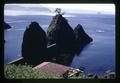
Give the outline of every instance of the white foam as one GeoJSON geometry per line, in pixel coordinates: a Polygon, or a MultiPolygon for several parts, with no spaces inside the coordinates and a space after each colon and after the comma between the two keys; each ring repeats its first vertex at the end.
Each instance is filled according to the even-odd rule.
{"type": "Polygon", "coordinates": [[[103,33],[105,31],[101,30],[97,30],[96,32],[103,33]]]}

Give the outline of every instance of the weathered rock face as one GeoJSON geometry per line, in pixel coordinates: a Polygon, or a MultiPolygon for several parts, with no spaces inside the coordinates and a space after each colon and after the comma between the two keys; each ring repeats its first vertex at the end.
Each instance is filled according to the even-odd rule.
{"type": "Polygon", "coordinates": [[[30,27],[25,30],[22,44],[22,57],[24,57],[25,61],[31,64],[38,64],[45,59],[46,55],[47,50],[46,52],[47,41],[46,34],[43,30],[39,25],[37,22],[33,22],[28,26],[30,27]]]}
{"type": "Polygon", "coordinates": [[[47,32],[48,40],[48,44],[50,44],[50,45],[54,43],[56,43],[57,47],[58,47],[60,52],[64,52],[64,53],[69,51],[70,52],[73,50],[75,41],[75,37],[74,32],[70,25],[69,25],[67,21],[64,17],[63,18],[61,14],[57,14],[59,15],[54,16],[51,23],[48,28],[47,32]]]}
{"type": "Polygon", "coordinates": [[[4,22],[4,29],[8,29],[12,28],[8,23],[4,22]]]}
{"type": "Polygon", "coordinates": [[[82,26],[82,25],[79,24],[75,27],[74,32],[76,39],[76,45],[78,50],[82,49],[84,46],[94,40],[84,31],[84,30],[82,26]]]}

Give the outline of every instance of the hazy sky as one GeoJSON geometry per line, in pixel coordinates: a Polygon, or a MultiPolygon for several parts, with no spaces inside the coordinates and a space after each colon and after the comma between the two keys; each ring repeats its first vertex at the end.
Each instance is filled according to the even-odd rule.
{"type": "Polygon", "coordinates": [[[113,4],[5,4],[4,11],[4,15],[10,15],[14,16],[17,15],[52,15],[56,14],[54,12],[55,8],[61,8],[62,10],[62,11],[66,12],[66,14],[70,15],[70,13],[77,13],[75,14],[80,13],[90,13],[95,14],[99,12],[103,13],[104,14],[115,14],[115,5],[113,4]]]}

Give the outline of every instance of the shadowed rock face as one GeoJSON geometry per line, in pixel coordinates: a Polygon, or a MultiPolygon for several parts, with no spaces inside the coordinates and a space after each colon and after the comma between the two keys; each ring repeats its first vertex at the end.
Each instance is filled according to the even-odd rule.
{"type": "Polygon", "coordinates": [[[56,43],[56,46],[55,46],[51,48],[48,49],[51,50],[56,50],[55,52],[53,51],[51,52],[50,50],[51,55],[56,55],[56,62],[61,64],[68,65],[71,63],[74,56],[72,56],[76,53],[80,53],[86,44],[87,44],[92,41],[92,38],[87,35],[80,24],[77,25],[77,27],[75,27],[74,31],[68,23],[67,21],[64,17],[63,18],[61,14],[57,14],[59,15],[54,16],[52,20],[50,25],[49,26],[47,32],[48,41],[48,45],[50,45],[56,43]]]}
{"type": "Polygon", "coordinates": [[[26,30],[25,30],[23,39],[22,48],[22,56],[23,56],[25,61],[29,64],[36,65],[46,60],[46,61],[50,61],[49,60],[54,62],[66,65],[69,65],[71,63],[74,56],[72,56],[76,53],[81,52],[81,51],[84,47],[85,46],[92,41],[92,38],[87,35],[83,28],[80,24],[77,25],[74,30],[71,27],[68,23],[66,19],[60,14],[54,16],[51,22],[51,23],[48,28],[47,32],[47,36],[46,38],[46,34],[43,30],[39,25],[37,22],[32,22],[26,30]],[[47,48],[47,44],[51,46],[49,46],[47,48]],[[55,46],[52,46],[53,45],[55,46]]]}
{"type": "Polygon", "coordinates": [[[22,58],[23,56],[26,62],[34,65],[35,64],[39,64],[42,60],[43,62],[46,56],[46,47],[47,45],[46,34],[43,30],[39,25],[37,22],[33,22],[29,25],[28,29],[27,27],[24,33],[22,45],[22,58]]]}
{"type": "Polygon", "coordinates": [[[91,42],[92,41],[94,40],[84,31],[84,30],[82,26],[82,25],[79,24],[75,27],[74,32],[76,40],[76,45],[78,50],[85,48],[83,47],[85,46],[91,42]]]}
{"type": "Polygon", "coordinates": [[[12,28],[8,23],[4,22],[4,29],[8,29],[12,28]]]}
{"type": "Polygon", "coordinates": [[[48,44],[50,45],[54,43],[56,43],[57,46],[60,52],[64,53],[73,51],[75,41],[75,37],[74,32],[70,25],[69,25],[67,21],[64,17],[63,18],[61,14],[57,14],[59,15],[54,16],[51,23],[48,28],[47,32],[48,40],[48,44]]]}

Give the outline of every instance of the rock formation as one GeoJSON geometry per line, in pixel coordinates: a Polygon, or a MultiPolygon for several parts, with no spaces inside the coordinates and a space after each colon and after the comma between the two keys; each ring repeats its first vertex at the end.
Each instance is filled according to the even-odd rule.
{"type": "MultiPolygon", "coordinates": [[[[51,22],[51,23],[48,28],[47,33],[48,41],[48,45],[56,44],[56,46],[52,47],[52,51],[53,50],[57,50],[56,51],[51,53],[51,51],[48,52],[50,52],[51,56],[52,55],[58,54],[56,55],[56,59],[57,63],[63,64],[65,65],[70,64],[73,58],[73,56],[76,52],[79,53],[77,52],[81,53],[80,52],[84,47],[87,44],[92,41],[92,38],[87,35],[86,32],[85,32],[80,24],[76,25],[78,26],[74,28],[76,29],[73,30],[70,25],[69,25],[67,21],[61,14],[56,14],[58,15],[54,16],[51,22]]],[[[50,50],[51,48],[49,49],[50,50]]]]}
{"type": "Polygon", "coordinates": [[[29,25],[28,29],[27,27],[24,33],[22,45],[22,57],[24,57],[25,61],[30,64],[34,64],[32,65],[38,64],[43,61],[44,61],[44,60],[46,57],[46,53],[47,53],[46,49],[47,43],[46,33],[44,31],[39,25],[37,22],[33,22],[29,25]]]}
{"type": "Polygon", "coordinates": [[[51,23],[48,28],[47,32],[47,36],[46,38],[46,34],[42,29],[37,22],[33,22],[28,26],[30,27],[26,29],[24,33],[23,41],[22,46],[22,55],[27,63],[34,64],[34,65],[38,64],[43,61],[48,59],[56,62],[62,64],[66,65],[70,64],[74,56],[73,57],[74,53],[75,53],[82,50],[82,47],[83,49],[85,45],[92,41],[92,38],[87,35],[83,28],[80,24],[77,25],[74,30],[71,27],[68,23],[66,19],[60,14],[56,14],[58,15],[54,16],[51,22],[51,23]],[[54,59],[56,60],[51,60],[54,59]]]}
{"type": "Polygon", "coordinates": [[[8,23],[4,22],[4,27],[5,31],[6,29],[10,29],[11,27],[8,23]]]}
{"type": "Polygon", "coordinates": [[[53,17],[52,21],[48,28],[47,32],[48,40],[48,44],[50,45],[56,43],[57,46],[59,51],[61,52],[59,53],[65,53],[72,52],[74,48],[75,38],[74,32],[70,25],[69,25],[67,21],[61,14],[57,14],[57,15],[53,17]]]}
{"type": "Polygon", "coordinates": [[[84,31],[84,30],[82,26],[82,25],[79,24],[75,27],[74,32],[76,40],[76,47],[78,51],[81,51],[84,47],[85,46],[92,41],[94,40],[84,31]]]}

